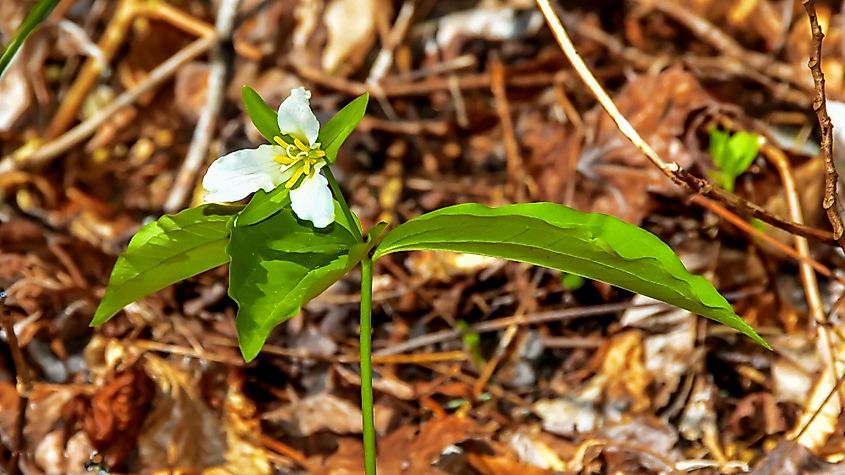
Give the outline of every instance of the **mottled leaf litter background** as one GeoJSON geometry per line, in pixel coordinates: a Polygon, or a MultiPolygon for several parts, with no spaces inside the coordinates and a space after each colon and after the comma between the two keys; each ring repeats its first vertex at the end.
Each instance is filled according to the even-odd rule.
{"type": "MultiPolygon", "coordinates": [[[[274,105],[300,84],[313,90],[315,110],[323,121],[363,91],[372,94],[369,112],[341,152],[335,171],[367,228],[384,219],[395,224],[442,206],[474,200],[490,205],[545,200],[614,215],[650,230],[672,245],[690,270],[708,277],[775,348],[771,353],[735,333],[682,311],[597,283],[534,267],[463,254],[424,252],[384,257],[377,266],[375,289],[376,416],[381,474],[435,474],[844,473],[845,446],[837,381],[845,371],[845,336],[840,315],[845,259],[836,244],[816,239],[802,245],[791,236],[718,201],[692,195],[669,180],[623,137],[570,67],[533,1],[337,0],[63,0],[23,48],[0,83],[0,286],[9,294],[2,315],[14,328],[30,377],[21,388],[28,398],[21,428],[16,364],[6,344],[0,351],[0,438],[4,468],[16,444],[25,451],[16,464],[21,473],[357,474],[361,472],[356,279],[342,281],[273,333],[255,363],[244,365],[236,344],[233,303],[226,295],[226,269],[213,270],[133,304],[101,329],[88,326],[116,257],[143,222],[201,200],[198,180],[213,157],[263,141],[241,108],[240,87],[248,84],[274,105]],[[817,273],[817,280],[801,274],[800,262],[817,273]]],[[[751,167],[735,179],[734,192],[771,213],[824,231],[830,228],[822,206],[824,175],[808,60],[813,52],[810,24],[801,2],[788,0],[559,1],[555,8],[581,54],[624,115],[661,156],[702,177],[712,177],[711,130],[755,132],[766,139],[751,167]]],[[[845,128],[845,19],[840,2],[817,1],[829,111],[839,131],[845,128]]],[[[0,0],[0,36],[5,44],[34,1],[0,0]]],[[[832,158],[842,166],[845,147],[832,158]]]]}

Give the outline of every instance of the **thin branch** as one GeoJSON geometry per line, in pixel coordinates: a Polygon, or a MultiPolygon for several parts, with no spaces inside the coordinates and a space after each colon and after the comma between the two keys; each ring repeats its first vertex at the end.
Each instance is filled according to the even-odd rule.
{"type": "Polygon", "coordinates": [[[194,131],[187,155],[178,173],[171,191],[164,205],[164,211],[171,214],[182,208],[189,193],[193,189],[197,173],[206,156],[223,102],[223,94],[233,59],[233,52],[231,48],[232,32],[239,0],[224,0],[219,7],[215,24],[218,40],[216,47],[212,50],[210,67],[206,91],[206,101],[194,131]]]}
{"type": "Polygon", "coordinates": [[[22,168],[31,167],[42,165],[57,157],[96,132],[99,127],[113,117],[119,110],[132,104],[146,93],[157,87],[172,77],[181,66],[206,52],[215,43],[215,38],[205,37],[196,40],[172,56],[167,60],[151,71],[144,81],[135,88],[124,92],[108,105],[93,116],[62,135],[30,153],[25,149],[4,158],[0,162],[0,177],[22,168]]]}
{"type": "Polygon", "coordinates": [[[838,175],[833,158],[833,138],[832,133],[833,125],[827,112],[826,103],[825,80],[821,65],[822,45],[824,34],[819,24],[813,0],[802,0],[802,4],[807,12],[812,33],[813,47],[812,55],[808,63],[813,78],[815,89],[815,94],[813,105],[819,123],[821,134],[820,146],[825,165],[824,195],[822,206],[825,211],[833,229],[834,238],[838,241],[840,246],[845,250],[845,228],[843,228],[842,211],[837,192],[838,175]]]}
{"type": "Polygon", "coordinates": [[[692,202],[708,210],[738,228],[742,231],[766,243],[800,263],[809,265],[818,272],[824,276],[838,281],[845,285],[845,278],[836,276],[830,268],[810,257],[803,256],[790,247],[771,236],[759,230],[732,212],[720,206],[715,202],[700,195],[693,195],[692,202]]]}
{"type": "Polygon", "coordinates": [[[828,242],[834,240],[833,234],[774,216],[761,207],[713,185],[706,180],[697,177],[685,170],[677,163],[663,161],[657,153],[640,135],[622,114],[579,55],[556,13],[548,0],[536,0],[538,5],[559,45],[579,76],[615,123],[622,134],[638,149],[665,175],[675,183],[693,193],[697,193],[724,203],[730,208],[746,213],[793,234],[828,242]]]}
{"type": "Polygon", "coordinates": [[[29,399],[32,389],[32,384],[27,363],[19,345],[15,331],[13,317],[6,312],[5,305],[6,293],[0,289],[0,320],[15,366],[18,396],[18,405],[11,457],[7,467],[7,473],[14,474],[18,473],[18,462],[21,454],[24,450],[24,438],[23,433],[29,399]]]}

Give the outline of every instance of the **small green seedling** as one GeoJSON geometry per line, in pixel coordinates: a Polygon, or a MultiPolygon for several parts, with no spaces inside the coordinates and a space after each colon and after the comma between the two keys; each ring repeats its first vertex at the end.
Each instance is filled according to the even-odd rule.
{"type": "MultiPolygon", "coordinates": [[[[298,314],[303,306],[356,267],[361,267],[360,356],[365,474],[376,473],[376,443],[374,423],[371,348],[371,325],[373,262],[383,256],[402,251],[431,250],[470,253],[528,263],[600,281],[664,301],[732,327],[763,346],[769,347],[705,278],[690,274],[668,245],[649,232],[608,215],[585,213],[554,203],[525,203],[492,208],[476,202],[451,206],[418,216],[388,231],[386,222],[365,230],[348,205],[331,171],[341,146],[365,114],[369,96],[358,96],[321,127],[310,107],[310,91],[295,88],[276,111],[265,103],[253,89],[243,88],[245,110],[268,143],[252,149],[234,151],[212,162],[203,180],[207,203],[167,216],[141,227],[115,265],[105,293],[91,324],[104,324],[126,305],[160,289],[220,265],[229,264],[228,293],[238,306],[236,325],[240,348],[246,362],[256,358],[273,328],[298,314]],[[227,204],[252,196],[247,205],[227,204]]],[[[467,348],[474,353],[479,344],[467,333],[467,348]]]]}
{"type": "Polygon", "coordinates": [[[710,145],[709,152],[717,169],[711,171],[710,176],[726,191],[733,192],[736,179],[750,167],[759,152],[760,140],[759,135],[742,131],[730,134],[713,127],[709,132],[710,145]]]}

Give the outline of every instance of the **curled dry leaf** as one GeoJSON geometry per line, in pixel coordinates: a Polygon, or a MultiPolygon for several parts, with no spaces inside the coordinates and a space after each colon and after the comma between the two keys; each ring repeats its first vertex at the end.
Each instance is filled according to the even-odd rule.
{"type": "Polygon", "coordinates": [[[66,422],[78,422],[94,446],[104,457],[109,466],[118,467],[123,463],[136,446],[136,441],[153,399],[154,385],[141,366],[135,365],[113,375],[105,380],[104,385],[92,396],[78,395],[64,406],[63,415],[66,422]]]}

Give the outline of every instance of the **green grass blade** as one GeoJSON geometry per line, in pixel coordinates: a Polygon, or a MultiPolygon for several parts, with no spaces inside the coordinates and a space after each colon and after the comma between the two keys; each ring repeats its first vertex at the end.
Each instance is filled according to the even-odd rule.
{"type": "Polygon", "coordinates": [[[9,44],[8,44],[0,57],[0,77],[1,77],[17,52],[38,24],[44,21],[57,4],[59,0],[40,0],[24,19],[9,44]]]}

